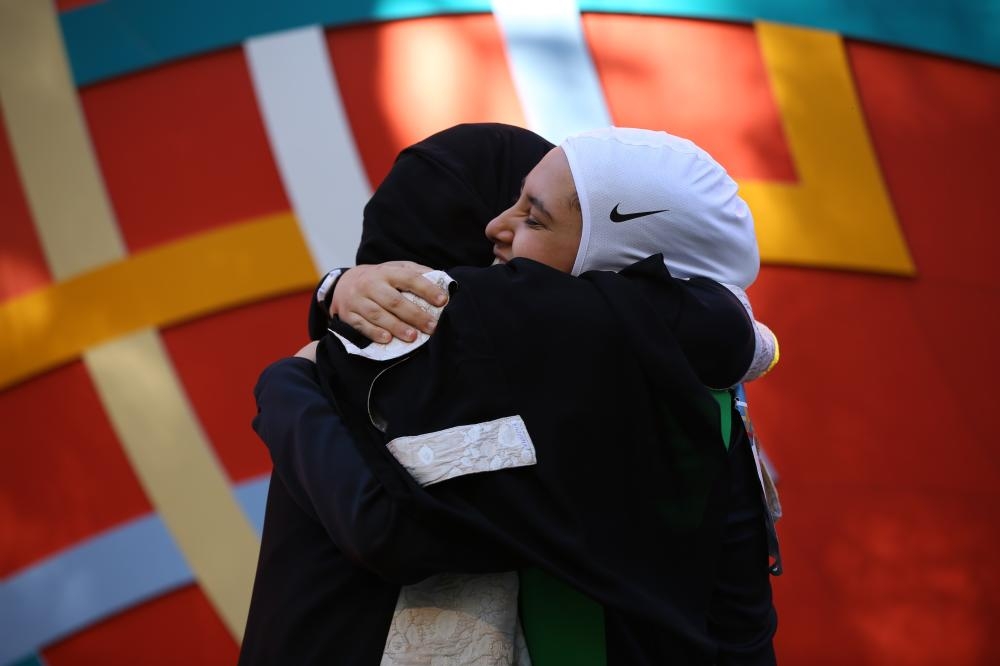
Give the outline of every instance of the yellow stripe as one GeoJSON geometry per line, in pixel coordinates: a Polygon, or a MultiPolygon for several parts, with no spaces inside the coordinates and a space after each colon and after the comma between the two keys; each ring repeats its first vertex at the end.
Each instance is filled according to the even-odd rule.
{"type": "Polygon", "coordinates": [[[761,375],[762,376],[768,374],[778,363],[780,359],[780,345],[778,340],[776,336],[772,333],[772,338],[774,342],[774,354],[772,360],[768,366],[761,375]]]}
{"type": "Polygon", "coordinates": [[[916,271],[893,210],[867,130],[842,41],[836,33],[757,22],[757,34],[799,178],[798,185],[741,181],[741,190],[754,212],[763,260],[772,262],[911,275],[916,271]]]}
{"type": "Polygon", "coordinates": [[[41,243],[54,277],[62,279],[121,258],[125,252],[97,167],[66,58],[53,2],[34,0],[4,0],[0,5],[0,100],[13,152],[29,206],[33,214],[41,243]]]}
{"type": "Polygon", "coordinates": [[[109,417],[137,476],[203,588],[233,635],[239,640],[245,626],[259,545],[256,534],[232,494],[229,483],[196,418],[157,333],[149,329],[89,350],[84,358],[109,417]]]}
{"type": "Polygon", "coordinates": [[[293,216],[285,213],[193,236],[131,256],[128,260],[117,262],[0,304],[0,388],[79,357],[87,348],[143,328],[160,327],[280,293],[313,286],[318,278],[293,216]]]}
{"type": "Polygon", "coordinates": [[[155,330],[148,329],[84,352],[89,347],[151,324],[158,325],[272,293],[291,283],[310,284],[314,270],[290,215],[204,235],[127,259],[90,145],[60,38],[53,3],[35,0],[4,0],[0,6],[0,93],[18,168],[38,232],[57,285],[2,305],[0,320],[0,364],[7,383],[85,352],[84,360],[121,443],[149,497],[173,535],[208,599],[237,640],[241,638],[248,608],[258,544],[199,425],[155,330]]]}

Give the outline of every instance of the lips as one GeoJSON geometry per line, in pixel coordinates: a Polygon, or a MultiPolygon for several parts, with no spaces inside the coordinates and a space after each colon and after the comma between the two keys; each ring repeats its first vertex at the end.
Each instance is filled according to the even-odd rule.
{"type": "Polygon", "coordinates": [[[503,256],[498,250],[494,249],[493,253],[495,258],[495,264],[503,264],[507,263],[508,259],[503,256]]]}

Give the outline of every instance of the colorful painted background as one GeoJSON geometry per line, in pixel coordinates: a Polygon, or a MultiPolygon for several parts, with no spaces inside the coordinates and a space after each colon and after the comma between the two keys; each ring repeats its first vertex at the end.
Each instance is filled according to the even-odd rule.
{"type": "Polygon", "coordinates": [[[807,3],[790,0],[553,0],[358,0],[334,3],[215,0],[1,0],[0,5],[0,519],[0,664],[218,664],[235,662],[254,566],[270,461],[249,427],[254,379],[263,365],[302,346],[308,295],[321,270],[351,263],[360,228],[360,208],[401,147],[464,120],[526,125],[556,140],[577,129],[607,124],[661,128],[696,140],[730,168],[755,212],[764,266],[751,292],[757,314],[781,339],[782,361],[772,374],[748,388],[755,423],[777,468],[786,516],[779,525],[787,574],[774,582],[780,622],[777,646],[783,664],[1000,664],[1000,455],[996,451],[994,384],[1000,374],[1000,250],[1000,4],[992,0],[940,2],[807,3]]]}

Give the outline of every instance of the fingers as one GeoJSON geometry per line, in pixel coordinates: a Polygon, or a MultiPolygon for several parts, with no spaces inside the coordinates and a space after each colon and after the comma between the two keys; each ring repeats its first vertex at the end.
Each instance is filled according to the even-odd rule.
{"type": "Polygon", "coordinates": [[[368,338],[378,342],[388,342],[391,336],[407,341],[415,340],[418,329],[429,334],[433,332],[436,322],[434,317],[402,296],[402,291],[410,292],[435,305],[443,305],[447,300],[447,293],[421,275],[430,268],[411,262],[389,262],[384,264],[359,266],[348,271],[341,277],[335,288],[331,308],[331,315],[335,314],[368,338]]]}
{"type": "Polygon", "coordinates": [[[374,306],[371,310],[360,312],[369,322],[388,331],[395,337],[409,341],[415,339],[417,329],[429,334],[433,332],[436,322],[435,317],[418,306],[405,297],[399,290],[390,286],[380,284],[373,288],[371,298],[374,306]]]}
{"type": "MultiPolygon", "coordinates": [[[[390,331],[369,321],[366,316],[375,319],[379,318],[379,314],[372,314],[373,308],[377,308],[376,304],[370,301],[368,306],[359,304],[369,314],[365,315],[357,311],[352,311],[339,315],[340,319],[348,324],[364,336],[375,342],[386,343],[390,341],[393,336],[390,331]]],[[[384,317],[384,311],[379,311],[383,313],[384,317]]]]}
{"type": "Polygon", "coordinates": [[[400,291],[409,292],[436,306],[442,306],[448,301],[448,294],[436,284],[422,276],[428,270],[421,270],[417,272],[404,271],[399,274],[399,279],[393,285],[400,291]]]}
{"type": "MultiPolygon", "coordinates": [[[[388,342],[392,336],[407,341],[415,340],[417,334],[416,330],[404,320],[397,317],[394,311],[406,310],[396,299],[403,301],[412,308],[417,308],[403,299],[395,289],[388,288],[390,293],[388,297],[376,295],[374,299],[361,299],[354,302],[355,309],[346,314],[346,321],[352,326],[371,339],[378,342],[388,342]]],[[[420,312],[420,318],[427,318],[426,313],[420,312]]]]}

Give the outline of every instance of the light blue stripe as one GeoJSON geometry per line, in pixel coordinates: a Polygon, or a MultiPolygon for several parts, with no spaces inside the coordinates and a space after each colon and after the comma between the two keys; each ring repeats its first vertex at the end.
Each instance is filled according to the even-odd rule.
{"type": "Polygon", "coordinates": [[[579,10],[574,0],[493,0],[494,12],[502,32],[510,70],[529,128],[557,145],[568,136],[594,128],[612,125],[602,87],[583,33],[579,10]]]}
{"type": "Polygon", "coordinates": [[[45,646],[98,620],[150,598],[190,582],[192,577],[189,569],[161,520],[151,516],[131,522],[69,549],[6,580],[0,588],[0,664],[45,646]]]}
{"type": "MultiPolygon", "coordinates": [[[[457,13],[489,13],[489,0],[286,0],[108,0],[64,13],[60,18],[76,84],[84,85],[195,54],[239,44],[247,38],[291,28],[317,24],[329,26],[457,13]]],[[[692,17],[738,22],[760,19],[834,31],[850,37],[895,45],[1000,66],[1000,3],[996,0],[852,0],[580,0],[581,11],[610,12],[692,17]]]]}
{"type": "MultiPolygon", "coordinates": [[[[8,577],[0,585],[0,664],[13,664],[58,640],[114,614],[192,582],[192,573],[161,519],[156,514],[134,520],[89,539],[8,577]]],[[[267,477],[239,484],[235,490],[238,501],[259,534],[262,528],[268,481],[267,477]]]]}
{"type": "Polygon", "coordinates": [[[234,489],[238,501],[259,536],[262,534],[263,523],[269,482],[269,474],[255,480],[243,482],[234,489]]]}

